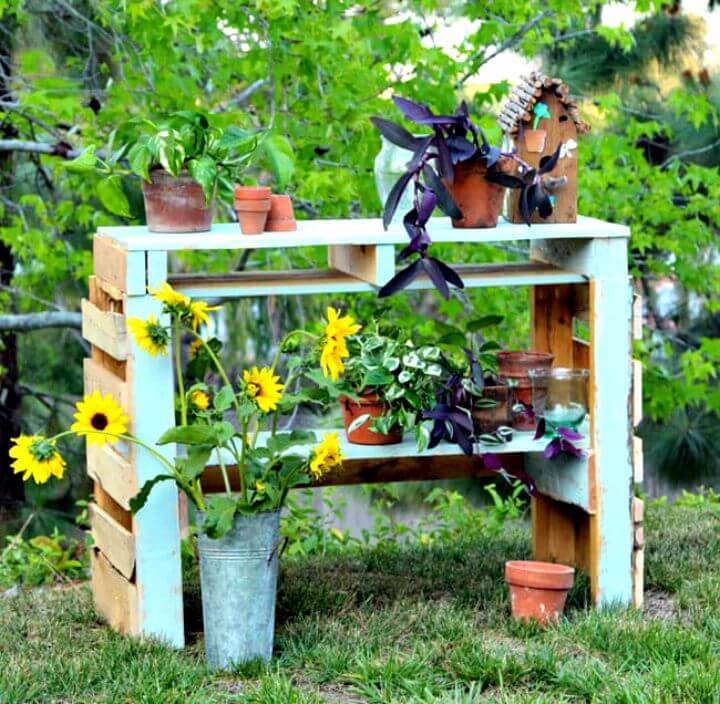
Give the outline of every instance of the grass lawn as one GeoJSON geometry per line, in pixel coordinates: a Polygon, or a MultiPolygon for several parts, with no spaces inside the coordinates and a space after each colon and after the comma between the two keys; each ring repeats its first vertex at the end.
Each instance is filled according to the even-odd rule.
{"type": "Polygon", "coordinates": [[[197,584],[189,577],[187,625],[192,632],[192,645],[180,653],[151,642],[141,643],[115,634],[96,620],[87,584],[64,590],[34,590],[0,601],[0,702],[79,702],[279,702],[523,702],[603,701],[614,702],[720,702],[720,505],[704,505],[696,508],[659,506],[646,510],[647,610],[643,613],[614,609],[601,612],[586,609],[587,587],[582,579],[572,593],[566,620],[542,632],[511,621],[502,573],[504,559],[529,555],[529,533],[526,524],[516,523],[499,538],[458,539],[450,544],[398,548],[386,545],[352,555],[287,561],[281,573],[275,659],[267,669],[252,667],[228,675],[206,674],[198,621],[197,584]]]}

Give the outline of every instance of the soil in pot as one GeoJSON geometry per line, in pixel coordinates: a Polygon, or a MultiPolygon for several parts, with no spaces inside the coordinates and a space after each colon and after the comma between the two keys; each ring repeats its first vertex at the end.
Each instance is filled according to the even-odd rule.
{"type": "Polygon", "coordinates": [[[265,231],[276,231],[280,232],[293,231],[297,230],[297,225],[294,215],[292,202],[289,195],[285,194],[274,194],[270,196],[270,209],[265,227],[265,231]]]}
{"type": "Polygon", "coordinates": [[[471,412],[475,434],[493,433],[501,426],[509,426],[511,422],[511,412],[513,401],[512,387],[506,384],[491,386],[483,386],[483,398],[493,401],[497,404],[488,408],[475,406],[471,412]]]}
{"type": "MultiPolygon", "coordinates": [[[[505,191],[505,187],[485,180],[487,169],[481,159],[472,159],[462,162],[458,162],[454,167],[454,179],[453,184],[445,180],[445,185],[463,214],[463,219],[452,219],[452,225],[457,228],[488,228],[495,227],[502,209],[505,191]]],[[[506,170],[506,166],[501,166],[502,170],[506,170]]]]}
{"type": "Polygon", "coordinates": [[[360,399],[356,401],[344,396],[339,398],[342,410],[347,440],[352,443],[364,445],[375,445],[396,444],[401,442],[403,435],[401,429],[397,428],[385,435],[371,430],[372,419],[382,416],[387,410],[387,405],[374,394],[360,395],[360,399]],[[350,432],[347,431],[354,421],[364,415],[368,415],[371,417],[359,427],[350,432]]]}
{"type": "Polygon", "coordinates": [[[527,622],[533,619],[543,625],[557,620],[564,610],[568,591],[572,586],[574,578],[574,568],[560,564],[534,561],[507,561],[505,567],[505,577],[510,589],[510,598],[512,613],[514,617],[527,622]]]}
{"type": "Polygon", "coordinates": [[[148,231],[153,232],[202,232],[211,230],[214,205],[214,197],[207,208],[201,186],[191,178],[187,172],[182,172],[179,176],[175,177],[161,169],[150,172],[151,182],[142,181],[142,186],[148,231]]]}
{"type": "MultiPolygon", "coordinates": [[[[532,386],[528,373],[530,369],[543,369],[550,368],[554,359],[553,354],[531,351],[520,350],[516,351],[501,351],[496,354],[498,365],[498,373],[501,380],[512,382],[514,389],[514,402],[521,402],[528,406],[532,404],[532,386]]],[[[513,427],[518,430],[534,430],[536,426],[536,419],[524,412],[513,415],[513,427]]]]}

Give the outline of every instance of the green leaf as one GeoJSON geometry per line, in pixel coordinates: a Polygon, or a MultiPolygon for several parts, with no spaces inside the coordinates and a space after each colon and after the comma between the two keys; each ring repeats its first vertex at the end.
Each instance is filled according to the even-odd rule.
{"type": "MultiPolygon", "coordinates": [[[[201,475],[207,465],[214,448],[210,445],[197,445],[188,448],[187,457],[182,460],[182,476],[191,482],[201,475]]],[[[180,460],[177,460],[178,464],[180,464],[180,460]]]]}
{"type": "Polygon", "coordinates": [[[203,525],[204,532],[211,538],[217,539],[222,537],[232,528],[234,517],[238,509],[238,502],[229,496],[217,495],[208,498],[206,504],[206,508],[203,525]]]}
{"type": "Polygon", "coordinates": [[[194,180],[201,185],[205,198],[205,204],[208,206],[214,194],[217,178],[217,165],[214,159],[209,156],[204,156],[188,161],[187,166],[189,173],[194,180]]]}
{"type": "Polygon", "coordinates": [[[289,142],[284,136],[277,134],[272,134],[265,137],[262,141],[260,147],[263,154],[266,158],[277,184],[278,190],[283,190],[293,174],[295,162],[293,150],[289,142]]]}
{"type": "Polygon", "coordinates": [[[214,408],[219,412],[223,412],[227,410],[232,406],[234,398],[234,392],[231,386],[225,385],[216,394],[213,402],[214,408]]]}
{"type": "Polygon", "coordinates": [[[236,433],[235,429],[231,423],[227,421],[219,421],[212,426],[215,434],[216,444],[219,446],[226,444],[236,433]]]}
{"type": "Polygon", "coordinates": [[[121,178],[119,175],[112,175],[96,183],[96,192],[103,206],[112,213],[124,217],[130,217],[129,202],[122,187],[121,178]]]}
{"type": "Polygon", "coordinates": [[[185,445],[215,445],[217,437],[216,431],[213,427],[206,425],[191,425],[187,426],[179,426],[171,428],[161,435],[156,444],[161,445],[173,443],[177,443],[185,445]]]}
{"type": "Polygon", "coordinates": [[[440,344],[444,344],[455,345],[464,347],[467,343],[465,336],[462,332],[458,331],[452,331],[446,333],[440,337],[438,341],[440,344]]]}
{"type": "Polygon", "coordinates": [[[171,475],[161,474],[145,482],[139,492],[135,496],[131,498],[129,503],[132,513],[136,513],[142,509],[146,502],[153,487],[160,482],[170,480],[175,480],[175,477],[171,475]]]}
{"type": "Polygon", "coordinates": [[[504,316],[500,315],[486,315],[479,318],[472,320],[467,323],[467,329],[471,332],[475,332],[483,328],[499,324],[504,320],[504,316]]]}
{"type": "Polygon", "coordinates": [[[137,142],[128,150],[127,158],[131,171],[148,182],[151,180],[149,174],[150,168],[153,164],[154,158],[154,154],[146,142],[137,142]]]}
{"type": "Polygon", "coordinates": [[[73,173],[85,174],[95,172],[98,166],[98,160],[95,155],[96,147],[95,145],[90,145],[76,158],[63,164],[65,169],[73,173]]]}

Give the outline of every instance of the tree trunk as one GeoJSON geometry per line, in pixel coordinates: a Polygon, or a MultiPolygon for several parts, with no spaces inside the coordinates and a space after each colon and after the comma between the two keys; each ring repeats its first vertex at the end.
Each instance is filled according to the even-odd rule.
{"type": "MultiPolygon", "coordinates": [[[[19,375],[17,345],[17,336],[10,332],[0,333],[0,506],[4,505],[8,506],[17,505],[24,501],[24,489],[21,475],[11,473],[9,453],[11,445],[11,439],[19,434],[19,421],[21,398],[19,390],[19,375]]],[[[10,73],[12,48],[9,42],[3,42],[0,51],[0,101],[10,101],[7,79],[10,73]]],[[[11,285],[15,264],[14,257],[10,245],[0,239],[0,283],[4,286],[11,285]]],[[[11,152],[0,153],[0,190],[4,192],[11,186],[13,177],[12,161],[13,157],[11,152]]],[[[9,138],[14,137],[12,124],[8,123],[2,127],[0,136],[9,138]]],[[[16,28],[10,19],[6,24],[6,29],[11,36],[16,28]]],[[[0,222],[0,231],[2,225],[7,223],[0,222]]]]}

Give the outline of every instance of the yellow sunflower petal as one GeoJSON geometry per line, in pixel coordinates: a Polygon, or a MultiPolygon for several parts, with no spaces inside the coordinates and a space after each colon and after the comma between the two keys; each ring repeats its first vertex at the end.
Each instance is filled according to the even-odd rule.
{"type": "Polygon", "coordinates": [[[38,484],[45,484],[52,475],[59,479],[63,477],[66,464],[64,459],[55,447],[55,441],[47,439],[41,436],[29,436],[23,435],[12,439],[13,444],[8,452],[13,461],[11,465],[15,474],[23,473],[22,480],[26,481],[32,479],[38,484]]]}
{"type": "Polygon", "coordinates": [[[127,425],[129,421],[123,410],[109,393],[103,397],[97,389],[90,395],[85,395],[83,400],[76,403],[77,411],[74,416],[76,422],[71,425],[70,430],[80,436],[86,436],[89,443],[103,446],[108,441],[112,443],[117,442],[117,435],[127,434],[127,425]]]}

